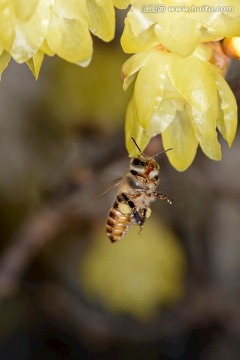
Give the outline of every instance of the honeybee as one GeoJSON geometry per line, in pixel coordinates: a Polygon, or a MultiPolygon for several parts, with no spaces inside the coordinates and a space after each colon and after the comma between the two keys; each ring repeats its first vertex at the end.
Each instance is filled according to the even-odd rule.
{"type": "Polygon", "coordinates": [[[110,210],[107,222],[106,229],[107,234],[111,241],[112,242],[116,242],[124,237],[132,225],[139,225],[141,233],[146,218],[150,217],[151,213],[150,204],[157,199],[166,200],[170,205],[172,202],[166,195],[157,193],[156,190],[159,183],[159,171],[160,167],[155,159],[158,154],[152,157],[145,155],[139,147],[134,138],[132,138],[133,141],[141,155],[131,158],[129,170],[127,172],[123,177],[118,184],[119,188],[116,198],[110,210]]]}

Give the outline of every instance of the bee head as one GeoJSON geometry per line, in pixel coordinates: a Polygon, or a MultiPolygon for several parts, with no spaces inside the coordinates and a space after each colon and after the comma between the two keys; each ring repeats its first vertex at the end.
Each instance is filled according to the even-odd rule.
{"type": "Polygon", "coordinates": [[[153,169],[159,169],[159,165],[155,159],[151,157],[140,155],[140,156],[132,158],[130,163],[131,163],[132,166],[138,168],[138,169],[143,168],[151,167],[153,169]]]}
{"type": "Polygon", "coordinates": [[[132,158],[130,164],[130,172],[134,175],[139,175],[141,176],[146,175],[150,177],[152,179],[158,180],[159,165],[155,159],[151,157],[148,157],[142,154],[140,156],[132,158]]]}
{"type": "Polygon", "coordinates": [[[155,181],[159,180],[159,176],[158,175],[160,167],[155,158],[162,153],[163,153],[173,149],[171,148],[170,148],[157,154],[152,157],[147,156],[143,153],[133,137],[132,138],[133,141],[140,153],[140,155],[131,159],[130,168],[130,172],[134,175],[147,175],[150,179],[154,179],[155,181]]]}

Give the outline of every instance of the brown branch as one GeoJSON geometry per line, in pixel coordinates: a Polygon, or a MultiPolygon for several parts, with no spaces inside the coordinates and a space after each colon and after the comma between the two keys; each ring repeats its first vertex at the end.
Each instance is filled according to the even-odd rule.
{"type": "Polygon", "coordinates": [[[21,229],[14,237],[11,242],[11,245],[6,250],[0,262],[0,297],[10,296],[18,290],[19,282],[23,273],[29,264],[32,258],[46,242],[53,238],[60,231],[61,231],[70,213],[74,211],[74,208],[70,209],[70,204],[69,201],[63,205],[63,209],[59,204],[56,208],[46,207],[30,216],[25,222],[21,229]]]}
{"type": "MultiPolygon", "coordinates": [[[[62,231],[69,221],[77,216],[85,217],[89,216],[92,219],[102,213],[102,207],[94,203],[94,207],[88,207],[87,205],[97,198],[102,189],[98,185],[105,183],[108,176],[109,183],[109,167],[118,159],[119,166],[121,169],[121,156],[127,159],[124,152],[124,148],[121,143],[115,142],[110,146],[106,152],[102,153],[99,151],[95,156],[91,163],[91,168],[78,169],[74,173],[71,181],[62,188],[57,190],[53,200],[27,217],[23,224],[10,241],[10,245],[5,251],[0,261],[0,298],[10,296],[17,292],[19,284],[24,272],[33,258],[44,245],[62,231]]],[[[126,165],[122,164],[123,168],[126,165]]]]}

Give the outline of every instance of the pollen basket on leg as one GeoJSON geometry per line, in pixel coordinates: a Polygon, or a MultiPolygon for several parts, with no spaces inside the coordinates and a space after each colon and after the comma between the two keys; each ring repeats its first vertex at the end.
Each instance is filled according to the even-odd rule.
{"type": "Polygon", "coordinates": [[[118,203],[118,208],[122,214],[129,215],[130,215],[132,211],[130,206],[128,204],[124,203],[120,203],[119,205],[118,203]]]}
{"type": "Polygon", "coordinates": [[[150,207],[148,207],[146,211],[146,218],[149,218],[151,215],[152,211],[150,207]]]}

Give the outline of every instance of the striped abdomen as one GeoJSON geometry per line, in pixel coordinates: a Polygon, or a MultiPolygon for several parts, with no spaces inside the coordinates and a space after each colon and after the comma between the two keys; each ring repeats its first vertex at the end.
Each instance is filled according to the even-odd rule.
{"type": "Polygon", "coordinates": [[[118,198],[117,198],[114,203],[109,213],[106,229],[108,236],[112,242],[115,242],[121,239],[126,233],[129,229],[132,223],[131,215],[130,211],[129,213],[124,213],[120,211],[118,198]]]}

